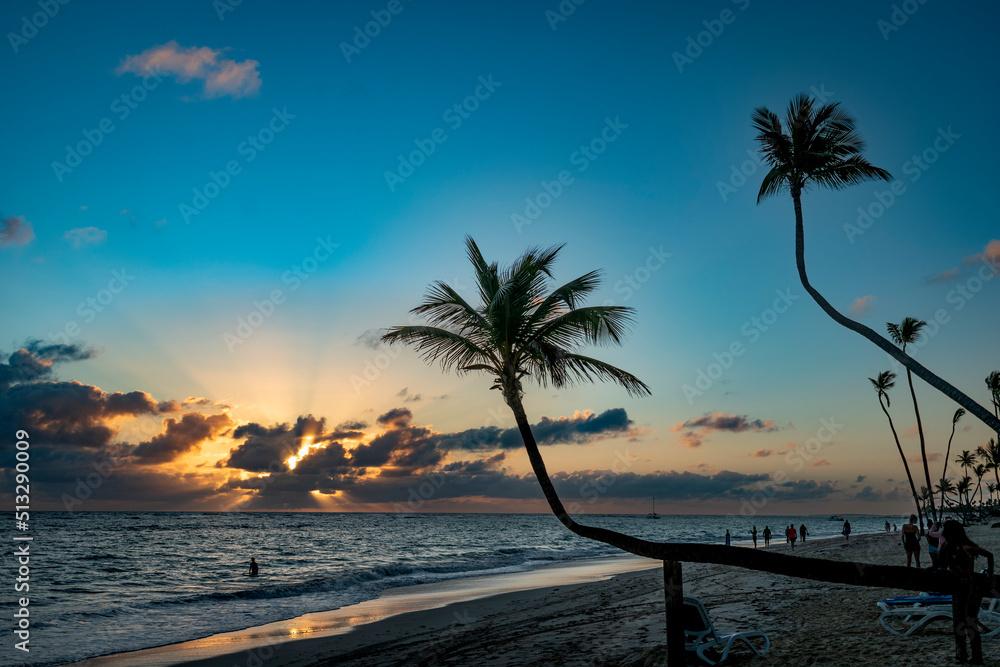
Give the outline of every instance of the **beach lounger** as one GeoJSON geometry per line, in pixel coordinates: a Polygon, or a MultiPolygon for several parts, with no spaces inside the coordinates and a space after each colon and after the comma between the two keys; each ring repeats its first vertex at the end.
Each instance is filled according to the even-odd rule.
{"type": "Polygon", "coordinates": [[[691,597],[683,597],[683,620],[686,650],[695,652],[699,658],[711,666],[726,660],[733,645],[738,640],[743,642],[758,656],[766,655],[771,642],[765,633],[758,631],[731,633],[720,633],[716,631],[706,609],[699,599],[691,597]],[[707,651],[717,651],[721,649],[721,654],[716,661],[706,655],[707,651]],[[759,651],[750,640],[763,639],[763,649],[759,651]]]}
{"type": "MultiPolygon", "coordinates": [[[[881,625],[890,632],[898,636],[908,636],[920,632],[930,624],[940,621],[952,622],[952,600],[950,595],[923,595],[890,598],[876,603],[883,611],[879,619],[881,625]]],[[[978,617],[981,633],[985,636],[993,636],[1000,633],[1000,602],[996,599],[986,599],[978,617]]]]}

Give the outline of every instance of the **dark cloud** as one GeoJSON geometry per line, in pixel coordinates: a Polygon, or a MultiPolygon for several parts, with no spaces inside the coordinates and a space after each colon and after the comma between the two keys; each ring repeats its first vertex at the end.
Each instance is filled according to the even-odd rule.
{"type": "Polygon", "coordinates": [[[32,241],[35,237],[31,223],[23,216],[8,216],[0,218],[0,247],[24,245],[32,241]]]}
{"type": "Polygon", "coordinates": [[[377,350],[382,346],[381,335],[382,335],[380,331],[376,329],[370,329],[361,333],[354,342],[354,345],[364,347],[368,349],[377,350]]]}
{"type": "Polygon", "coordinates": [[[30,340],[21,348],[10,354],[6,363],[0,363],[0,392],[16,382],[25,383],[48,379],[54,375],[52,367],[56,364],[89,359],[96,355],[95,351],[87,349],[80,345],[51,344],[47,345],[39,340],[30,340]]]}
{"type": "MultiPolygon", "coordinates": [[[[537,443],[541,445],[576,444],[586,444],[599,439],[614,437],[627,434],[632,422],[623,408],[614,408],[597,415],[590,413],[552,419],[544,416],[531,427],[537,443]]],[[[518,428],[501,429],[493,425],[440,436],[441,447],[448,450],[462,450],[477,451],[501,449],[517,449],[523,447],[523,441],[518,428]]]]}
{"type": "Polygon", "coordinates": [[[155,436],[149,441],[140,443],[131,454],[140,464],[158,464],[173,461],[185,454],[199,450],[203,443],[216,437],[231,428],[234,424],[227,414],[222,414],[206,416],[199,413],[186,413],[180,419],[166,418],[164,432],[155,436]]]}
{"type": "Polygon", "coordinates": [[[287,470],[286,461],[300,450],[306,438],[310,439],[311,444],[331,443],[341,439],[360,439],[364,434],[359,431],[344,429],[353,426],[357,426],[360,422],[347,422],[340,424],[333,432],[327,432],[325,428],[326,422],[325,418],[316,419],[311,415],[299,416],[293,426],[285,423],[268,427],[253,422],[237,427],[232,434],[232,439],[244,441],[231,450],[229,456],[215,465],[219,468],[225,467],[241,469],[250,472],[274,472],[287,470]]]}
{"type": "Polygon", "coordinates": [[[754,432],[770,432],[780,430],[779,426],[773,420],[750,419],[744,415],[728,415],[718,411],[675,424],[671,428],[671,432],[680,433],[678,440],[683,446],[691,448],[699,447],[704,441],[707,435],[713,432],[723,431],[736,433],[749,431],[754,432]]]}
{"type": "Polygon", "coordinates": [[[855,499],[865,501],[878,501],[882,500],[883,494],[879,491],[875,491],[872,486],[865,486],[862,490],[853,495],[855,499]]]}

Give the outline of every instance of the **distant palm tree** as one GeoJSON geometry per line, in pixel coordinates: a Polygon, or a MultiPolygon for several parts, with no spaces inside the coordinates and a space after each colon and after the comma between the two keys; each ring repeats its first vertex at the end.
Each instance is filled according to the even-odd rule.
{"type": "MultiPolygon", "coordinates": [[[[962,466],[965,477],[963,479],[972,480],[968,473],[969,468],[975,465],[975,454],[974,454],[968,450],[963,450],[960,455],[956,458],[955,462],[960,464],[962,466]]],[[[968,497],[966,497],[966,501],[968,504],[968,497]]]]}
{"type": "Polygon", "coordinates": [[[918,376],[962,406],[993,429],[1000,433],[1000,416],[994,415],[956,388],[930,371],[870,328],[841,314],[810,284],[806,271],[804,252],[804,234],[801,195],[813,185],[838,190],[870,180],[891,181],[891,173],[873,165],[861,155],[865,145],[857,132],[855,119],[836,103],[822,105],[817,110],[811,97],[800,93],[792,99],[787,110],[784,128],[778,116],[766,107],[755,108],[752,118],[760,153],[769,169],[760,186],[757,202],[786,190],[791,196],[794,208],[796,236],[796,263],[801,284],[818,305],[839,324],[865,337],[918,376]]]}
{"type": "Polygon", "coordinates": [[[997,486],[1000,487],[1000,473],[997,472],[1000,470],[1000,443],[995,439],[991,438],[986,445],[979,448],[982,456],[990,469],[994,471],[997,486]]]}
{"type": "Polygon", "coordinates": [[[947,494],[955,493],[955,487],[951,480],[942,477],[937,487],[937,492],[940,494],[942,511],[944,510],[947,494]]]}
{"type": "Polygon", "coordinates": [[[987,482],[987,489],[989,492],[990,497],[989,500],[990,504],[992,505],[994,499],[993,498],[995,492],[1000,489],[1000,485],[995,484],[991,482],[987,482]]]}
{"type": "Polygon", "coordinates": [[[971,487],[971,476],[966,475],[956,484],[956,491],[960,499],[964,493],[965,499],[964,505],[970,505],[969,496],[969,491],[971,487]]]}
{"type": "Polygon", "coordinates": [[[988,470],[987,465],[980,463],[973,466],[973,471],[977,478],[977,484],[976,491],[972,493],[974,497],[976,493],[980,493],[980,503],[982,503],[982,494],[981,490],[982,484],[982,479],[988,470]]]}
{"type": "Polygon", "coordinates": [[[909,467],[890,414],[887,409],[891,403],[887,392],[894,386],[895,374],[890,371],[883,371],[875,378],[868,378],[876,392],[882,409],[888,419],[893,436],[906,473],[920,520],[921,527],[923,527],[923,519],[919,497],[909,467]]]}
{"type": "Polygon", "coordinates": [[[950,449],[955,432],[957,424],[962,417],[967,413],[963,408],[958,408],[953,415],[952,423],[953,425],[946,452],[942,477],[946,477],[950,453],[950,449]]]}
{"type": "Polygon", "coordinates": [[[1000,371],[995,370],[988,375],[985,381],[987,386],[990,391],[995,415],[1000,417],[1000,371]]]}
{"type": "MultiPolygon", "coordinates": [[[[899,324],[887,323],[887,329],[894,343],[901,346],[905,354],[907,344],[915,343],[919,338],[922,330],[928,323],[911,317],[907,317],[899,324]]],[[[925,440],[922,423],[912,379],[912,375],[909,368],[907,368],[907,377],[917,422],[922,462],[924,470],[926,483],[929,488],[931,479],[929,471],[925,440]]],[[[937,516],[932,497],[930,507],[932,520],[937,522],[937,516]]]]}
{"type": "Polygon", "coordinates": [[[572,532],[628,550],[634,550],[635,538],[613,531],[578,524],[567,512],[549,477],[522,403],[524,377],[532,378],[542,386],[562,387],[600,379],[617,383],[633,396],[650,395],[648,386],[628,372],[578,352],[582,344],[621,344],[633,319],[633,308],[615,305],[582,307],[582,301],[599,287],[599,272],[592,271],[548,292],[551,270],[562,246],[527,249],[511,266],[503,267],[486,261],[472,237],[466,237],[467,255],[474,268],[480,305],[473,307],[446,282],[433,282],[422,303],[410,312],[424,316],[432,326],[399,326],[390,328],[381,339],[389,344],[398,342],[413,345],[426,361],[439,361],[445,370],[454,370],[461,374],[478,371],[493,377],[493,389],[498,389],[513,413],[534,472],[552,512],[572,532]]]}

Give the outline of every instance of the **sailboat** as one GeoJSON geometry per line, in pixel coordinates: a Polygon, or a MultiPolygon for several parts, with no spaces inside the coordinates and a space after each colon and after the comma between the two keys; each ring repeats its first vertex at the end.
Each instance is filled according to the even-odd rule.
{"type": "Polygon", "coordinates": [[[650,519],[659,519],[660,517],[655,511],[655,497],[653,497],[652,502],[652,512],[648,514],[647,513],[647,518],[650,519]]]}

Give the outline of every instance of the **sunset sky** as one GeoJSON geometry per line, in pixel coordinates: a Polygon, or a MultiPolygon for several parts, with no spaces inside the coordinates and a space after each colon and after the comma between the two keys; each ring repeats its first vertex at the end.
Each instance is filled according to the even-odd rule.
{"type": "MultiPolygon", "coordinates": [[[[759,513],[904,513],[912,506],[898,454],[868,378],[893,367],[882,351],[831,321],[804,292],[794,269],[794,211],[787,195],[755,203],[762,175],[749,116],[761,104],[783,115],[791,96],[801,92],[844,105],[858,120],[870,160],[899,181],[805,194],[806,255],[812,281],[835,307],[880,331],[909,315],[932,322],[913,356],[988,407],[985,375],[1000,367],[1000,226],[996,210],[997,6],[980,4],[975,14],[941,3],[768,3],[746,0],[678,4],[409,2],[267,3],[251,0],[91,4],[15,1],[0,7],[6,119],[0,203],[0,424],[9,478],[15,430],[30,432],[34,505],[48,509],[287,509],[463,511],[546,511],[510,414],[488,377],[446,375],[408,350],[380,345],[379,329],[407,322],[431,280],[445,280],[470,299],[476,296],[462,238],[472,234],[489,259],[508,263],[530,245],[564,244],[556,280],[602,268],[605,283],[595,302],[633,306],[638,320],[627,345],[593,353],[636,374],[652,388],[652,397],[633,400],[616,386],[528,387],[524,403],[559,491],[583,512],[647,512],[653,495],[661,512],[737,514],[763,488],[759,513]]],[[[936,483],[956,406],[915,379],[936,483]]],[[[903,371],[890,408],[912,462],[920,447],[903,371]]],[[[970,415],[959,423],[952,452],[985,445],[991,432],[970,415]]]]}

